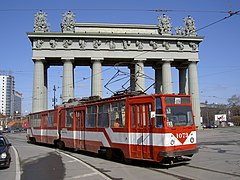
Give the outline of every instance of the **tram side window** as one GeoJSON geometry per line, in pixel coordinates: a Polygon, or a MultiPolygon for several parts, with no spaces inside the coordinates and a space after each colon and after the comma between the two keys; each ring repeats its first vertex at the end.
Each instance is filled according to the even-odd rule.
{"type": "Polygon", "coordinates": [[[50,112],[49,111],[48,120],[48,127],[53,127],[54,119],[54,111],[50,112]]]}
{"type": "Polygon", "coordinates": [[[109,118],[110,104],[102,104],[98,106],[98,127],[108,127],[109,125],[109,118]]]}
{"type": "Polygon", "coordinates": [[[41,114],[32,114],[34,115],[30,115],[30,121],[29,126],[32,127],[40,127],[41,122],[40,115],[41,114]]]}
{"type": "Polygon", "coordinates": [[[33,124],[33,115],[30,115],[29,118],[29,127],[34,127],[33,124]]]}
{"type": "Polygon", "coordinates": [[[161,99],[162,98],[158,97],[156,99],[156,116],[155,120],[156,119],[155,123],[155,127],[158,128],[162,128],[163,126],[163,119],[162,104],[161,99]]]}
{"type": "Polygon", "coordinates": [[[28,124],[29,122],[29,127],[33,127],[33,115],[30,115],[29,117],[29,121],[28,124]]]}
{"type": "Polygon", "coordinates": [[[148,104],[147,107],[148,116],[148,120],[149,124],[148,124],[150,128],[152,126],[151,115],[152,108],[151,104],[148,104]]]}
{"type": "Polygon", "coordinates": [[[132,116],[131,119],[131,125],[134,129],[136,127],[135,124],[135,107],[133,104],[131,107],[132,116]]]}
{"type": "Polygon", "coordinates": [[[142,109],[142,123],[143,123],[142,125],[145,127],[148,125],[150,128],[152,124],[151,119],[151,104],[143,104],[145,105],[139,106],[137,107],[138,113],[138,118],[137,116],[138,121],[138,125],[139,127],[141,126],[140,124],[140,120],[141,114],[140,109],[142,109]]]}
{"type": "Polygon", "coordinates": [[[116,128],[120,127],[124,127],[125,125],[125,105],[123,101],[119,102],[114,102],[112,103],[111,114],[111,127],[116,127],[116,128]]]}
{"type": "Polygon", "coordinates": [[[73,109],[66,109],[66,127],[72,127],[73,123],[73,109]]]}
{"type": "Polygon", "coordinates": [[[77,111],[75,112],[76,120],[76,125],[78,128],[81,127],[81,112],[77,111]]]}
{"type": "Polygon", "coordinates": [[[40,127],[41,123],[41,121],[40,114],[35,114],[34,119],[35,117],[35,127],[40,127]]]}
{"type": "Polygon", "coordinates": [[[88,128],[92,128],[96,127],[96,105],[91,106],[87,107],[86,122],[86,127],[88,128]]]}

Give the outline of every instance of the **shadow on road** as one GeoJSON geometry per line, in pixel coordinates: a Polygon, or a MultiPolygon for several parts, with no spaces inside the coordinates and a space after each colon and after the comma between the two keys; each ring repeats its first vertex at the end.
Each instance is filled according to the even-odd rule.
{"type": "Polygon", "coordinates": [[[50,152],[47,156],[41,157],[33,157],[24,162],[23,160],[22,165],[23,163],[22,168],[23,174],[22,172],[21,179],[24,180],[63,180],[65,176],[65,168],[63,162],[62,164],[62,160],[61,156],[54,152],[50,152]]]}

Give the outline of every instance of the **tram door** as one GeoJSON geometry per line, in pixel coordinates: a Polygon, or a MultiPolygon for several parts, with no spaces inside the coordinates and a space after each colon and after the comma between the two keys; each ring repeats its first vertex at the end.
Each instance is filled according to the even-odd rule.
{"type": "Polygon", "coordinates": [[[81,150],[85,150],[85,108],[80,108],[75,111],[76,122],[75,120],[76,124],[76,131],[75,129],[76,135],[76,140],[77,140],[76,142],[77,148],[81,150]]]}
{"type": "Polygon", "coordinates": [[[131,104],[131,109],[130,113],[131,121],[131,131],[132,136],[131,143],[132,141],[131,150],[131,157],[134,158],[147,159],[151,159],[153,158],[152,137],[151,128],[152,130],[151,118],[150,114],[151,114],[152,105],[149,101],[149,103],[144,102],[146,103],[143,103],[131,104]]]}

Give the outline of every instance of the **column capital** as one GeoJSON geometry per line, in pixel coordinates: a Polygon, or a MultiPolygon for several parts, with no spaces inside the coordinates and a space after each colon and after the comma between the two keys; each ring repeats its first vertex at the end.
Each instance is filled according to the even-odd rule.
{"type": "Polygon", "coordinates": [[[171,58],[170,58],[165,58],[161,60],[164,62],[171,62],[175,60],[171,58]]]}
{"type": "Polygon", "coordinates": [[[198,63],[199,61],[199,59],[188,59],[188,62],[194,62],[198,63]]]}
{"type": "Polygon", "coordinates": [[[61,58],[61,59],[63,63],[68,62],[69,62],[73,63],[74,61],[74,59],[70,58],[61,58]]]}
{"type": "Polygon", "coordinates": [[[104,60],[104,58],[100,57],[102,58],[98,57],[91,57],[91,62],[96,61],[100,61],[100,62],[104,60]]]}
{"type": "Polygon", "coordinates": [[[146,60],[146,58],[134,58],[134,61],[141,62],[147,61],[146,60]]]}

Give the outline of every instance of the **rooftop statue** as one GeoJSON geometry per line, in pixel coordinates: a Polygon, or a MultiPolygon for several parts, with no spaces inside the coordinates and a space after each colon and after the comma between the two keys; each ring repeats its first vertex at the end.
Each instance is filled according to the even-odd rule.
{"type": "Polygon", "coordinates": [[[180,27],[176,27],[175,29],[176,35],[184,35],[184,28],[180,27]]]}
{"type": "Polygon", "coordinates": [[[197,35],[196,30],[195,23],[194,19],[190,16],[189,16],[185,18],[184,21],[184,27],[185,35],[191,36],[195,36],[197,35]]]}
{"type": "Polygon", "coordinates": [[[35,16],[34,21],[34,32],[48,32],[49,30],[49,25],[47,23],[47,19],[46,21],[47,14],[43,12],[40,10],[39,12],[34,15],[35,16]]]}
{"type": "Polygon", "coordinates": [[[164,14],[162,16],[158,18],[159,22],[158,26],[159,28],[159,33],[162,35],[170,35],[171,33],[172,26],[170,22],[171,19],[167,16],[164,14]]]}
{"type": "Polygon", "coordinates": [[[65,31],[70,32],[74,32],[75,30],[75,22],[74,17],[76,16],[72,13],[74,12],[69,11],[64,14],[63,15],[63,19],[61,24],[62,32],[67,32],[65,31]]]}

